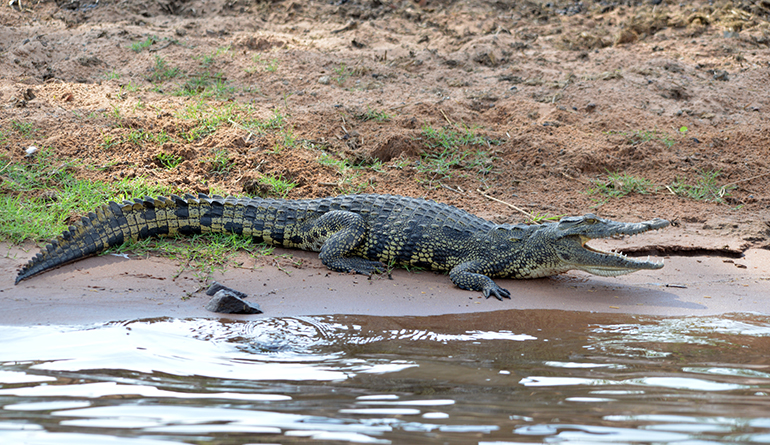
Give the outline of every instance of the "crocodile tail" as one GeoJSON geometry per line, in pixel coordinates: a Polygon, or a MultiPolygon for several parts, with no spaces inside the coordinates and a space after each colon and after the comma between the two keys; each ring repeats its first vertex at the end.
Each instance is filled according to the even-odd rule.
{"type": "MultiPolygon", "coordinates": [[[[98,208],[71,226],[43,249],[24,266],[17,276],[16,283],[40,273],[100,252],[129,240],[136,240],[155,236],[225,231],[226,221],[223,221],[223,208],[235,208],[235,199],[216,196],[210,198],[205,195],[180,197],[172,194],[169,198],[159,197],[154,199],[149,197],[121,203],[111,202],[98,208]]],[[[231,210],[227,219],[232,220],[236,217],[231,210]]]]}

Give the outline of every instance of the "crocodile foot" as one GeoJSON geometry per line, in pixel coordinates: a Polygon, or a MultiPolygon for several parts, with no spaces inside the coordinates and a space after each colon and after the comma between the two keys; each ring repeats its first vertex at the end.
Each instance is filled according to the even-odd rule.
{"type": "Polygon", "coordinates": [[[493,283],[494,286],[486,287],[483,289],[483,293],[486,298],[493,296],[501,301],[505,298],[510,299],[510,292],[506,289],[499,287],[497,284],[493,283]]]}

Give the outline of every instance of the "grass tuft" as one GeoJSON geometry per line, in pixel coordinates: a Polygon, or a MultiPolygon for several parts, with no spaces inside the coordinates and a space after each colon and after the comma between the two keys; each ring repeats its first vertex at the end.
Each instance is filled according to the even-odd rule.
{"type": "Polygon", "coordinates": [[[488,147],[492,144],[499,144],[499,141],[492,140],[477,134],[476,129],[467,127],[459,131],[452,128],[442,128],[436,129],[425,125],[422,130],[422,134],[425,139],[425,144],[435,151],[424,154],[420,162],[417,166],[417,170],[432,175],[434,179],[445,179],[451,177],[453,170],[458,169],[470,170],[482,175],[490,173],[493,169],[495,158],[488,150],[473,149],[469,150],[466,146],[481,146],[488,147]]]}
{"type": "Polygon", "coordinates": [[[177,77],[181,75],[181,70],[177,67],[173,67],[169,66],[167,61],[163,57],[156,55],[155,58],[155,65],[152,67],[151,72],[147,79],[151,82],[156,83],[160,83],[177,77]]]}
{"type": "Polygon", "coordinates": [[[273,194],[278,196],[282,198],[285,198],[291,190],[295,188],[297,184],[293,182],[285,180],[282,175],[277,176],[264,176],[259,179],[259,183],[270,187],[273,194]]]}
{"type": "Polygon", "coordinates": [[[696,200],[701,201],[709,201],[719,203],[723,203],[725,197],[729,196],[729,191],[736,188],[735,184],[721,185],[717,179],[721,176],[721,172],[717,170],[701,170],[698,174],[695,184],[687,184],[681,178],[676,178],[673,183],[669,188],[674,194],[696,200]]]}
{"type": "Polygon", "coordinates": [[[631,132],[623,132],[611,131],[606,134],[616,134],[625,136],[628,144],[632,145],[636,145],[648,142],[659,142],[663,144],[668,148],[670,148],[677,143],[672,137],[667,134],[657,130],[636,130],[631,132]]]}
{"type": "Polygon", "coordinates": [[[366,121],[386,122],[390,121],[391,117],[390,115],[383,111],[378,111],[368,107],[366,112],[356,116],[359,120],[366,121]]]}
{"type": "Polygon", "coordinates": [[[640,194],[647,194],[654,193],[659,189],[650,180],[626,174],[612,173],[608,173],[606,179],[598,179],[592,180],[597,187],[589,189],[588,193],[601,195],[608,198],[620,198],[633,193],[640,194]]]}
{"type": "Polygon", "coordinates": [[[164,168],[170,170],[175,168],[185,160],[180,156],[163,152],[161,152],[155,156],[156,161],[164,168]]]}
{"type": "Polygon", "coordinates": [[[158,37],[150,35],[146,40],[132,43],[130,48],[135,52],[139,53],[143,50],[148,48],[159,41],[158,37]]]}

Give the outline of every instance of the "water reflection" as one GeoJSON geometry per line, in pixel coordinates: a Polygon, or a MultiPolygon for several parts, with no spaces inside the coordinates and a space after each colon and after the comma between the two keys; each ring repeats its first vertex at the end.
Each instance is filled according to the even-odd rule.
{"type": "Polygon", "coordinates": [[[496,313],[431,317],[382,317],[344,316],[261,319],[250,322],[164,319],[135,320],[82,327],[0,327],[0,442],[5,443],[228,443],[329,441],[359,443],[504,443],[537,442],[681,443],[766,442],[770,437],[770,318],[756,315],[714,317],[660,318],[551,311],[505,311],[496,313]]]}

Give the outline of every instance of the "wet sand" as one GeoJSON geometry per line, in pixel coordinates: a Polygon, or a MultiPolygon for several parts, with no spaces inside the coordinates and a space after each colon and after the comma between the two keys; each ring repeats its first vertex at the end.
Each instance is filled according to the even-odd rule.
{"type": "MultiPolygon", "coordinates": [[[[664,269],[608,278],[575,271],[555,277],[533,280],[495,280],[511,291],[512,300],[484,299],[480,293],[462,290],[453,285],[447,275],[426,271],[395,270],[390,280],[385,274],[371,278],[328,271],[313,252],[277,249],[274,255],[289,254],[303,263],[300,268],[277,266],[271,256],[258,259],[243,257],[244,264],[214,275],[215,280],[249,295],[249,300],[261,305],[264,315],[228,315],[211,313],[203,308],[209,299],[192,271],[186,271],[175,278],[180,266],[174,261],[157,257],[127,258],[110,255],[88,258],[32,278],[14,286],[13,281],[20,266],[38,251],[30,244],[21,247],[0,244],[4,256],[0,260],[0,272],[4,278],[0,284],[0,325],[77,324],[154,317],[199,317],[249,319],[256,317],[343,314],[402,316],[423,316],[456,313],[473,313],[514,309],[549,309],[672,316],[705,315],[739,312],[770,313],[770,250],[748,249],[742,258],[719,256],[666,256],[664,269]]],[[[664,249],[740,249],[740,240],[699,237],[673,228],[652,236],[593,241],[592,246],[605,250],[611,248],[627,251],[657,247],[664,249]]]]}

